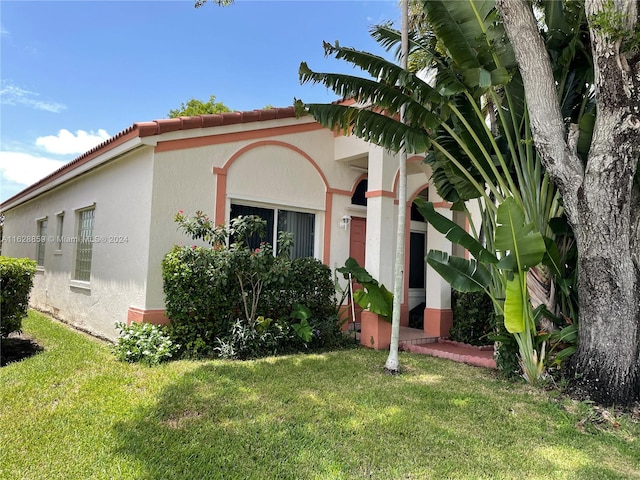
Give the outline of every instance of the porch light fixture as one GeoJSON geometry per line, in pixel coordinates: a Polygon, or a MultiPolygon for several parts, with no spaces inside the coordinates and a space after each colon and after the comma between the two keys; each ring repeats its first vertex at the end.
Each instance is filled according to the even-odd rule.
{"type": "Polygon", "coordinates": [[[351,216],[347,215],[344,215],[341,219],[340,224],[339,224],[342,229],[347,230],[351,220],[351,216]]]}

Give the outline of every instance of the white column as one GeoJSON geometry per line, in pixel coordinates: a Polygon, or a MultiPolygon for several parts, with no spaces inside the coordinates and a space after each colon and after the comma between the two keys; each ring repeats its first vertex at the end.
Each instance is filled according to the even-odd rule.
{"type": "MultiPolygon", "coordinates": [[[[426,292],[426,306],[424,316],[424,331],[428,336],[449,337],[449,330],[452,325],[451,296],[451,287],[431,266],[427,265],[426,292]]],[[[430,225],[427,226],[427,250],[439,250],[452,255],[452,243],[430,225]]],[[[429,193],[429,199],[433,202],[436,211],[451,220],[454,216],[449,204],[444,202],[437,194],[434,189],[430,188],[429,193]]]]}
{"type": "Polygon", "coordinates": [[[395,197],[393,190],[393,184],[397,168],[397,159],[389,152],[377,146],[372,146],[369,151],[368,172],[366,247],[365,267],[372,276],[387,287],[391,291],[393,290],[394,266],[396,212],[395,197]]]}

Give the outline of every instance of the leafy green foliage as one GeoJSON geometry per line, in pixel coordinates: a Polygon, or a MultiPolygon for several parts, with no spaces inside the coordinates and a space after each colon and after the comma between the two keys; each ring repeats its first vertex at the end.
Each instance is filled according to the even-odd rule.
{"type": "Polygon", "coordinates": [[[180,345],[173,342],[163,326],[146,323],[133,323],[128,326],[122,323],[117,323],[116,326],[120,333],[117,343],[113,346],[112,351],[118,360],[134,363],[138,362],[150,365],[156,365],[164,361],[170,360],[180,350],[180,345]]]}
{"type": "Polygon", "coordinates": [[[10,333],[21,331],[21,324],[22,320],[27,314],[30,292],[33,284],[33,280],[36,270],[36,262],[27,258],[12,258],[0,256],[0,312],[1,316],[0,327],[0,337],[7,337],[10,333]]]}
{"type": "Polygon", "coordinates": [[[354,291],[354,300],[361,308],[366,309],[381,316],[387,321],[391,321],[391,317],[393,306],[393,293],[388,291],[386,287],[375,279],[362,267],[357,262],[354,258],[349,257],[346,261],[344,266],[337,269],[338,272],[343,274],[345,279],[352,278],[354,282],[361,285],[364,288],[354,291]]]}
{"type": "Polygon", "coordinates": [[[494,331],[496,322],[492,299],[484,292],[463,293],[453,290],[452,295],[453,325],[450,331],[450,335],[452,340],[474,345],[486,345],[492,341],[487,336],[494,331]]]}
{"type": "Polygon", "coordinates": [[[175,118],[183,116],[193,116],[211,114],[225,113],[231,111],[227,106],[222,103],[215,101],[216,97],[212,94],[207,102],[206,102],[192,98],[185,103],[181,103],[181,106],[177,109],[169,111],[168,118],[175,118]]]}
{"type": "Polygon", "coordinates": [[[309,324],[309,320],[312,316],[310,309],[303,305],[299,304],[295,304],[294,309],[290,316],[292,318],[300,320],[300,323],[296,324],[292,324],[292,327],[295,331],[297,335],[301,338],[303,342],[308,343],[311,339],[313,335],[313,331],[311,325],[309,324]]]}
{"type": "MultiPolygon", "coordinates": [[[[428,260],[432,267],[462,291],[487,291],[493,297],[497,318],[503,318],[505,290],[513,274],[534,266],[542,243],[547,263],[557,262],[560,256],[553,251],[554,235],[548,224],[550,218],[562,216],[563,208],[558,192],[543,168],[541,160],[533,145],[524,89],[513,51],[493,1],[455,1],[422,0],[417,33],[410,36],[410,53],[415,69],[405,71],[391,61],[337,44],[324,44],[325,53],[360,68],[368,78],[315,72],[304,63],[300,67],[300,80],[304,83],[320,83],[342,96],[356,100],[351,106],[297,103],[299,111],[307,111],[322,124],[359,137],[395,151],[402,146],[410,152],[424,153],[432,172],[431,181],[443,199],[453,203],[455,210],[466,211],[466,201],[477,199],[483,215],[482,229],[474,229],[474,239],[434,212],[429,221],[451,240],[464,246],[477,258],[470,260],[430,252],[428,260]],[[509,207],[502,214],[519,213],[522,218],[507,221],[530,229],[521,238],[509,240],[504,219],[497,220],[498,208],[507,199],[518,206],[518,212],[509,207]],[[430,82],[415,77],[418,68],[429,70],[430,82]],[[404,124],[396,120],[401,108],[405,111],[404,124]],[[498,225],[503,225],[497,236],[495,230],[498,225]],[[500,266],[493,262],[500,255],[500,266]],[[513,263],[521,257],[521,265],[513,263]]],[[[593,77],[587,22],[581,2],[539,2],[543,38],[547,44],[564,119],[578,126],[577,146],[581,155],[588,151],[593,129],[593,102],[590,93],[593,77]]],[[[401,35],[387,24],[372,29],[372,36],[388,50],[399,46],[401,35]]],[[[527,312],[527,336],[536,334],[523,273],[518,290],[513,283],[509,291],[522,295],[521,312],[527,312]]],[[[530,351],[535,341],[529,338],[521,347],[530,351]]],[[[560,296],[560,305],[573,305],[560,296]]]]}
{"type": "Polygon", "coordinates": [[[163,260],[163,276],[167,315],[171,320],[169,331],[173,338],[182,345],[184,354],[197,357],[217,355],[229,358],[248,358],[300,350],[304,348],[325,348],[340,345],[342,340],[337,314],[335,291],[331,270],[319,260],[312,258],[298,258],[290,261],[288,254],[293,243],[281,234],[283,248],[278,256],[274,256],[272,247],[264,242],[256,249],[249,248],[249,240],[264,231],[264,221],[256,216],[242,216],[231,220],[229,227],[213,227],[207,216],[200,211],[190,218],[180,211],[176,217],[181,229],[195,238],[208,241],[213,248],[175,246],[163,260]],[[296,304],[304,305],[304,311],[309,314],[297,324],[290,315],[296,304]],[[232,242],[228,247],[222,238],[232,238],[232,242]]]}

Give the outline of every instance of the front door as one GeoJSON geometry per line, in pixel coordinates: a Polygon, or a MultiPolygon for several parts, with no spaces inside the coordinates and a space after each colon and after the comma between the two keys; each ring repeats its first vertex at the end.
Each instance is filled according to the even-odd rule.
{"type": "MultiPolygon", "coordinates": [[[[351,219],[350,230],[350,242],[349,255],[357,261],[360,266],[364,267],[365,263],[366,243],[366,218],[354,217],[351,219]]],[[[360,313],[362,309],[357,305],[355,305],[356,318],[351,320],[360,323],[360,313]]],[[[362,287],[358,284],[354,283],[353,288],[355,290],[362,287]]]]}

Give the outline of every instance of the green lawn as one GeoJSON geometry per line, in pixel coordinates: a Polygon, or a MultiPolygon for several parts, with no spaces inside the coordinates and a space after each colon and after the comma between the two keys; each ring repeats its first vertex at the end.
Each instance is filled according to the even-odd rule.
{"type": "Polygon", "coordinates": [[[414,479],[447,478],[573,479],[640,478],[640,425],[622,415],[619,428],[600,418],[588,406],[496,378],[494,372],[437,359],[401,353],[404,374],[393,377],[382,372],[386,353],[359,349],[314,355],[299,355],[245,362],[211,361],[178,361],[152,368],[116,362],[105,345],[31,311],[23,329],[45,348],[43,353],[0,369],[0,479],[285,479],[414,479]]]}

